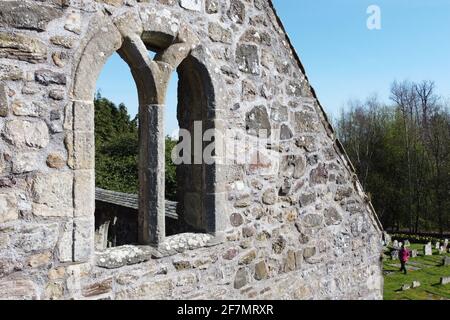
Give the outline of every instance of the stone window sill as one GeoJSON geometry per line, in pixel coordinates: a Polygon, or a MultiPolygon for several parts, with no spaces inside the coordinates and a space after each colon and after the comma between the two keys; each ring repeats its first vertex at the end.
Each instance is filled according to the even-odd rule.
{"type": "Polygon", "coordinates": [[[100,252],[96,252],[95,258],[95,262],[98,267],[109,269],[117,269],[125,266],[134,265],[146,262],[152,259],[159,259],[172,256],[187,251],[216,246],[224,242],[224,236],[214,236],[207,234],[198,234],[186,233],[184,234],[180,234],[169,237],[157,248],[149,246],[143,246],[127,245],[119,247],[109,248],[100,252]]]}

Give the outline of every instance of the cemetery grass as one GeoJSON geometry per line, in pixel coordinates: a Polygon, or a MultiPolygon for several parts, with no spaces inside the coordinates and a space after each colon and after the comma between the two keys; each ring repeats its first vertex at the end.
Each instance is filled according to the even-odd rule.
{"type": "Polygon", "coordinates": [[[407,276],[400,272],[399,261],[390,260],[390,257],[385,256],[383,264],[384,280],[384,300],[450,300],[450,284],[444,286],[440,285],[440,281],[441,277],[450,277],[450,266],[442,267],[442,262],[444,255],[439,255],[437,250],[433,250],[433,256],[423,256],[423,245],[418,245],[412,244],[410,248],[419,250],[419,256],[410,260],[407,267],[408,271],[407,276]],[[412,289],[405,291],[401,291],[401,287],[405,284],[412,285],[413,281],[419,281],[422,285],[418,288],[412,289]],[[419,270],[411,270],[412,267],[419,268],[419,270]]]}

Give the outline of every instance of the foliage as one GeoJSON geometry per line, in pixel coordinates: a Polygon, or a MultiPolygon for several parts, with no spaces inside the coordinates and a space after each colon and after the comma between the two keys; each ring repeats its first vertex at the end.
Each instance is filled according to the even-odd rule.
{"type": "MultiPolygon", "coordinates": [[[[121,192],[137,194],[139,190],[138,173],[138,155],[139,151],[138,124],[138,118],[131,119],[124,104],[117,106],[113,103],[99,94],[98,93],[94,101],[95,109],[95,136],[96,158],[96,186],[102,188],[121,192]]],[[[166,195],[168,199],[175,200],[176,190],[176,168],[172,162],[170,156],[172,148],[175,146],[176,142],[167,137],[166,140],[166,195]]]]}
{"type": "Polygon", "coordinates": [[[336,124],[338,135],[355,167],[361,182],[368,193],[385,228],[397,232],[406,230],[417,233],[429,231],[443,233],[450,230],[450,115],[447,101],[435,94],[434,83],[427,81],[419,83],[393,83],[391,89],[391,105],[384,105],[374,96],[363,103],[356,101],[350,103],[347,111],[342,113],[336,124]]]}
{"type": "Polygon", "coordinates": [[[177,201],[177,186],[176,167],[172,161],[172,157],[171,155],[172,151],[175,147],[177,145],[177,141],[173,140],[169,137],[166,137],[165,161],[166,172],[165,177],[166,199],[173,201],[177,201]]]}

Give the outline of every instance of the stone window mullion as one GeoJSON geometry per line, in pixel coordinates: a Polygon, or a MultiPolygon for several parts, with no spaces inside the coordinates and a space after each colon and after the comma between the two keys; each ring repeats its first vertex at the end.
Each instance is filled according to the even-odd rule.
{"type": "Polygon", "coordinates": [[[140,243],[157,246],[164,241],[165,237],[165,149],[164,126],[164,106],[155,104],[141,107],[139,112],[140,122],[139,126],[140,134],[140,147],[139,172],[140,192],[139,219],[140,229],[139,239],[140,243]]]}

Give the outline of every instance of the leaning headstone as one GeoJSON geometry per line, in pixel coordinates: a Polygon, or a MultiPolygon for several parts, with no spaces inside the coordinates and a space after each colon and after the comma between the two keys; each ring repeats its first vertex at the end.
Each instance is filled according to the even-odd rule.
{"type": "Polygon", "coordinates": [[[410,284],[407,284],[403,285],[401,289],[402,291],[406,291],[411,289],[411,285],[410,284]]]}
{"type": "Polygon", "coordinates": [[[443,259],[443,266],[450,266],[450,258],[449,256],[445,256],[443,259]]]}
{"type": "Polygon", "coordinates": [[[431,243],[428,243],[428,244],[424,246],[424,255],[427,256],[432,256],[432,247],[431,243]]]}
{"type": "Polygon", "coordinates": [[[417,288],[421,286],[421,283],[418,281],[413,281],[412,286],[413,289],[417,288]]]}
{"type": "Polygon", "coordinates": [[[399,242],[396,240],[394,240],[393,244],[393,248],[398,249],[399,247],[399,242]]]}
{"type": "Polygon", "coordinates": [[[387,232],[383,232],[383,240],[385,244],[385,246],[389,246],[390,245],[392,241],[391,237],[387,232]]]}
{"type": "Polygon", "coordinates": [[[442,277],[441,280],[440,284],[443,285],[445,285],[450,284],[450,277],[442,277]]]}
{"type": "Polygon", "coordinates": [[[411,258],[417,258],[418,256],[418,250],[411,250],[411,258]]]}
{"type": "Polygon", "coordinates": [[[406,240],[404,243],[405,247],[409,247],[411,245],[409,240],[406,240]]]}
{"type": "Polygon", "coordinates": [[[392,251],[391,252],[391,259],[394,260],[398,260],[399,258],[399,250],[394,250],[392,251]]]}

